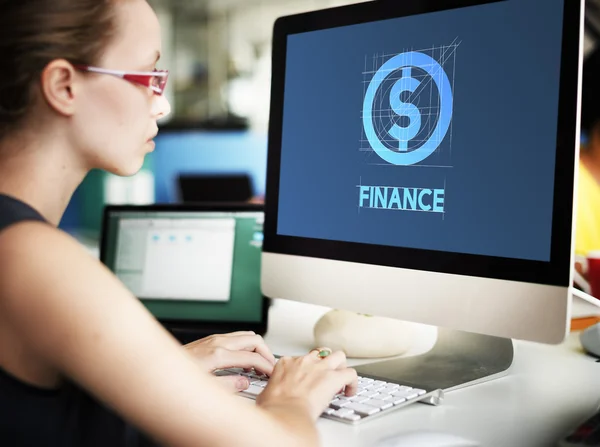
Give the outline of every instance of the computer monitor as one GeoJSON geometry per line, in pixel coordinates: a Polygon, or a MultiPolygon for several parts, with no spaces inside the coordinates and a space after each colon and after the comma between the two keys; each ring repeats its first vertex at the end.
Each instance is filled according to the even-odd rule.
{"type": "Polygon", "coordinates": [[[558,0],[454,1],[433,0],[424,2],[376,1],[279,18],[274,26],[272,92],[268,147],[265,234],[261,288],[266,295],[499,337],[558,343],[565,338],[569,318],[573,223],[573,193],[578,145],[578,106],[581,57],[582,2],[558,0]]]}
{"type": "Polygon", "coordinates": [[[268,303],[260,291],[260,277],[264,214],[261,205],[239,204],[191,204],[187,205],[109,206],[105,208],[101,248],[101,260],[175,337],[185,343],[207,335],[240,330],[251,330],[262,334],[266,332],[268,303]]]}

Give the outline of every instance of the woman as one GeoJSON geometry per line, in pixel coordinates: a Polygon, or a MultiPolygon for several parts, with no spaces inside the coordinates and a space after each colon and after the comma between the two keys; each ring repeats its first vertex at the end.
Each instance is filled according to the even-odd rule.
{"type": "Polygon", "coordinates": [[[161,50],[158,20],[145,0],[0,0],[0,257],[0,445],[94,445],[103,446],[138,445],[138,436],[124,420],[160,444],[177,445],[309,446],[318,443],[314,422],[334,394],[344,387],[350,396],[356,389],[356,372],[346,367],[344,354],[337,352],[323,359],[314,351],[303,357],[275,360],[260,337],[248,332],[205,338],[183,349],[108,270],[90,256],[77,242],[56,228],[73,192],[90,169],[100,168],[119,175],[133,175],[142,165],[144,156],[153,149],[158,119],[169,112],[169,106],[162,94],[167,76],[154,70],[161,50]],[[254,407],[235,395],[234,390],[249,386],[245,377],[221,383],[209,372],[229,366],[255,368],[271,375],[271,380],[254,407]]]}

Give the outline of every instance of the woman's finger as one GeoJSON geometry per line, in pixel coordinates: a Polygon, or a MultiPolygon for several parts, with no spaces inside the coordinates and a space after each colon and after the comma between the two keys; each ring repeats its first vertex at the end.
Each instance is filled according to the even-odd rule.
{"type": "Polygon", "coordinates": [[[213,369],[240,368],[252,368],[257,371],[264,374],[271,375],[273,371],[273,365],[259,353],[242,350],[233,350],[218,348],[210,359],[211,367],[213,369]]]}
{"type": "Polygon", "coordinates": [[[246,377],[238,375],[230,375],[228,376],[220,376],[216,377],[220,384],[223,385],[227,389],[232,392],[237,392],[246,390],[249,386],[249,381],[246,377]]]}
{"type": "Polygon", "coordinates": [[[346,368],[347,361],[346,360],[346,354],[342,351],[336,351],[320,360],[325,363],[329,369],[341,369],[346,368]]]}
{"type": "Polygon", "coordinates": [[[273,366],[276,362],[275,358],[261,336],[257,335],[240,334],[235,336],[228,336],[219,338],[215,338],[215,345],[231,350],[237,350],[252,351],[257,353],[264,357],[273,366]]]}
{"type": "Polygon", "coordinates": [[[345,396],[352,396],[356,394],[358,387],[358,377],[356,371],[352,368],[345,368],[332,371],[331,372],[336,381],[336,390],[345,387],[345,396]]]}

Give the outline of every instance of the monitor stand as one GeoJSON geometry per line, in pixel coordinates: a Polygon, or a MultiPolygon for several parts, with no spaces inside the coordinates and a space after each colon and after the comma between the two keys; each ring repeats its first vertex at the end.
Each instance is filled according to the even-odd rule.
{"type": "Polygon", "coordinates": [[[443,328],[439,328],[437,341],[431,350],[423,354],[412,357],[399,358],[368,364],[360,365],[355,367],[359,375],[370,376],[382,380],[394,382],[428,390],[441,389],[445,392],[497,378],[506,374],[513,361],[513,343],[511,339],[490,336],[443,328]]]}

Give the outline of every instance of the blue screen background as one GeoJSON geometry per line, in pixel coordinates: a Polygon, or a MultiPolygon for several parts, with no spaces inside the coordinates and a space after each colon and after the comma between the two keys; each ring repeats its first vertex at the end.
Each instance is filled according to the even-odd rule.
{"type": "Polygon", "coordinates": [[[510,0],[503,2],[292,35],[288,36],[283,119],[278,224],[277,233],[282,235],[545,261],[550,259],[563,4],[562,0],[510,0]],[[459,41],[453,67],[454,103],[451,127],[438,151],[422,162],[412,166],[397,166],[386,163],[374,153],[361,151],[362,113],[366,62],[375,54],[392,54],[450,44],[459,41]],[[445,213],[436,213],[358,208],[358,184],[427,188],[445,188],[445,213]]]}

